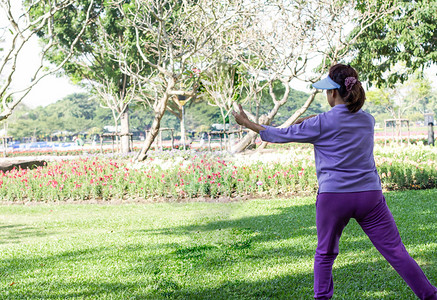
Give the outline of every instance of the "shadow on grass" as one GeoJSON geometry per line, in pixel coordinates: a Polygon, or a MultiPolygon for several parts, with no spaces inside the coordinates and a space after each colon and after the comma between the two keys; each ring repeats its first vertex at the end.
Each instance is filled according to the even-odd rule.
{"type": "Polygon", "coordinates": [[[24,238],[31,237],[37,237],[35,236],[42,237],[51,234],[39,228],[26,225],[15,224],[13,225],[0,225],[0,244],[15,243],[20,243],[24,238]]]}
{"type": "MultiPolygon", "coordinates": [[[[245,280],[237,278],[217,282],[208,286],[203,286],[195,283],[188,285],[181,281],[181,276],[189,276],[189,274],[166,274],[157,269],[149,275],[141,280],[130,281],[102,280],[49,280],[41,277],[24,287],[20,287],[20,282],[13,286],[0,290],[6,299],[144,299],[280,299],[313,299],[312,283],[313,277],[312,273],[305,273],[270,277],[262,280],[245,280]]],[[[401,300],[416,299],[414,295],[402,281],[398,275],[394,273],[386,263],[382,261],[370,263],[364,262],[358,262],[335,268],[334,272],[335,288],[335,299],[392,299],[401,300]],[[362,270],[358,275],[357,270],[362,270]]]]}
{"type": "MultiPolygon", "coordinates": [[[[305,246],[305,254],[313,257],[316,245],[315,204],[289,206],[276,208],[277,214],[249,216],[237,219],[227,219],[215,221],[208,221],[207,223],[148,230],[139,230],[143,233],[155,235],[178,236],[184,235],[195,239],[197,235],[201,235],[205,233],[218,234],[222,231],[227,230],[232,234],[245,237],[242,242],[248,248],[252,245],[283,240],[301,240],[310,243],[305,246]]],[[[437,223],[437,205],[434,199],[437,191],[431,192],[434,197],[429,197],[430,190],[422,191],[394,192],[385,193],[388,205],[394,216],[403,240],[406,245],[416,246],[422,243],[434,242],[437,223]],[[419,195],[420,201],[415,199],[412,195],[419,195]]],[[[353,218],[345,230],[340,243],[343,253],[358,249],[365,251],[375,248],[353,218]]],[[[283,254],[295,253],[295,250],[303,246],[297,244],[294,250],[289,246],[283,254]]],[[[214,250],[214,246],[201,245],[203,251],[214,250]]],[[[187,247],[186,252],[198,252],[197,247],[187,247]]],[[[180,254],[182,250],[178,250],[180,254]]]]}
{"type": "Polygon", "coordinates": [[[162,235],[191,235],[195,233],[211,232],[223,230],[232,229],[242,232],[257,232],[256,240],[259,242],[265,242],[272,240],[295,238],[316,235],[315,220],[315,207],[314,204],[303,205],[275,208],[280,213],[268,215],[249,216],[237,219],[230,219],[214,221],[209,221],[205,224],[195,224],[191,225],[148,230],[139,230],[145,234],[162,235]]]}
{"type": "MultiPolygon", "coordinates": [[[[66,299],[70,298],[115,299],[312,299],[313,272],[307,267],[293,268],[302,261],[311,262],[315,249],[316,238],[314,205],[298,205],[287,207],[278,207],[276,214],[250,216],[238,219],[225,219],[197,225],[178,226],[155,230],[144,230],[136,233],[168,238],[175,237],[188,237],[188,242],[171,243],[111,245],[107,247],[95,247],[74,251],[67,251],[42,258],[10,259],[0,261],[0,283],[5,282],[2,278],[17,281],[17,284],[0,286],[0,294],[7,295],[6,299],[66,299]],[[93,264],[102,263],[103,258],[109,265],[96,274],[82,273],[78,274],[72,273],[60,281],[62,274],[59,265],[75,267],[68,262],[78,262],[91,269],[93,264]],[[27,280],[21,284],[15,274],[39,274],[36,280],[27,280]],[[259,276],[258,271],[265,271],[259,276]]],[[[395,272],[380,255],[368,255],[375,249],[356,223],[352,222],[345,231],[341,241],[339,258],[334,266],[335,299],[415,299],[414,295],[395,272]]],[[[422,199],[418,191],[420,206],[417,202],[411,206],[405,202],[410,197],[396,197],[394,193],[388,193],[387,199],[396,219],[406,220],[398,224],[405,243],[413,247],[420,247],[431,242],[428,236],[417,236],[424,224],[419,221],[426,216],[426,222],[437,222],[436,213],[423,213],[423,206],[435,212],[432,199],[422,199]],[[410,220],[418,221],[405,223],[410,220]]],[[[426,263],[425,271],[432,283],[437,284],[437,263],[435,259],[436,246],[423,248],[419,254],[426,263]]]]}

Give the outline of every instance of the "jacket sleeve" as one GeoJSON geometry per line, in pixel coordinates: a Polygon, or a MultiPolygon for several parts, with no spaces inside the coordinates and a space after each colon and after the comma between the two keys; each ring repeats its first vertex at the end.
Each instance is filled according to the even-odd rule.
{"type": "Polygon", "coordinates": [[[262,140],[267,142],[276,143],[298,142],[303,143],[312,143],[316,142],[320,135],[321,131],[320,121],[320,117],[316,116],[305,120],[299,124],[293,125],[287,128],[278,128],[270,126],[262,125],[265,129],[259,132],[262,140]]]}

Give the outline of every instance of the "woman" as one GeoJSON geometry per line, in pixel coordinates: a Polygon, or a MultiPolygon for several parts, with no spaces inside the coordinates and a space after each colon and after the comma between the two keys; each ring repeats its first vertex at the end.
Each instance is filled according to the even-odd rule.
{"type": "Polygon", "coordinates": [[[391,213],[387,206],[382,192],[380,179],[375,164],[373,154],[375,120],[371,115],[361,110],[365,100],[365,93],[358,78],[357,71],[348,65],[338,64],[331,67],[326,78],[312,85],[317,89],[327,90],[327,100],[332,108],[330,111],[303,119],[288,128],[277,128],[258,124],[250,121],[240,105],[240,113],[233,112],[236,122],[260,134],[262,141],[276,143],[297,142],[314,144],[316,169],[319,186],[316,204],[316,219],[318,243],[315,256],[314,271],[314,299],[330,299],[333,294],[332,266],[338,254],[338,243],[343,230],[351,218],[355,218],[375,246],[411,288],[420,299],[437,300],[437,290],[429,281],[421,269],[406,251],[391,213]]]}

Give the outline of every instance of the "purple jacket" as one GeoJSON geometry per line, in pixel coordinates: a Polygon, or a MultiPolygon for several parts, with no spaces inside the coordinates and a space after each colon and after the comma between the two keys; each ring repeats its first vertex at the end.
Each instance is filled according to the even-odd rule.
{"type": "Polygon", "coordinates": [[[329,111],[306,120],[299,124],[293,125],[287,128],[278,128],[262,125],[266,129],[259,132],[263,141],[275,143],[284,143],[291,142],[310,143],[314,145],[316,169],[319,186],[319,193],[332,192],[340,193],[381,190],[381,184],[373,156],[374,138],[374,128],[375,120],[371,115],[361,110],[355,113],[350,113],[345,105],[336,105],[329,111]]]}

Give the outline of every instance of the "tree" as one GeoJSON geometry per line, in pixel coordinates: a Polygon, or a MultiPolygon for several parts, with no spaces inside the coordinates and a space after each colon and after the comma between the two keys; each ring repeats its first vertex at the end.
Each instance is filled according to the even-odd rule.
{"type": "Polygon", "coordinates": [[[242,3],[232,5],[226,1],[211,1],[207,0],[191,1],[164,1],[158,0],[144,1],[136,0],[130,5],[124,5],[119,1],[118,8],[123,12],[126,19],[126,25],[134,29],[134,41],[140,60],[129,64],[129,57],[122,52],[118,51],[122,70],[137,81],[138,91],[142,99],[152,107],[154,112],[154,119],[150,131],[141,150],[137,156],[137,160],[144,160],[159,130],[161,120],[170,99],[180,96],[187,98],[194,97],[196,93],[196,84],[190,84],[189,72],[201,66],[202,71],[208,68],[208,57],[210,57],[210,41],[218,34],[229,29],[227,24],[241,9],[242,3]]]}
{"type": "Polygon", "coordinates": [[[367,97],[368,101],[384,107],[394,119],[399,119],[404,118],[407,112],[416,109],[423,113],[428,112],[426,106],[426,101],[432,98],[432,88],[429,80],[422,78],[417,73],[416,77],[412,77],[402,84],[397,82],[393,87],[377,88],[372,90],[367,93],[367,97]]]}
{"type": "MultiPolygon", "coordinates": [[[[201,80],[201,84],[205,92],[203,96],[205,97],[210,105],[215,106],[219,108],[223,126],[223,130],[226,131],[226,126],[229,121],[230,113],[233,108],[233,103],[239,98],[242,93],[243,86],[240,77],[237,66],[228,64],[229,63],[217,61],[209,72],[204,72],[201,80]]],[[[224,136],[225,140],[225,145],[227,145],[226,133],[224,136]]]]}
{"type": "MultiPolygon", "coordinates": [[[[130,152],[129,139],[130,130],[129,121],[129,106],[134,98],[135,87],[132,86],[130,82],[130,78],[123,73],[120,78],[105,80],[102,82],[96,82],[92,83],[94,92],[97,93],[97,97],[102,107],[107,108],[111,110],[115,128],[115,132],[119,133],[118,126],[120,120],[121,152],[126,153],[130,152]]],[[[118,140],[118,134],[117,136],[117,142],[118,140]]]]}
{"type": "Polygon", "coordinates": [[[196,68],[192,70],[186,70],[184,75],[184,79],[179,82],[179,90],[192,91],[189,96],[183,95],[179,95],[171,97],[167,103],[166,111],[170,112],[172,114],[179,119],[181,135],[181,140],[183,143],[185,150],[186,136],[185,124],[186,116],[186,108],[189,104],[194,102],[198,100],[196,92],[200,84],[199,82],[200,78],[200,70],[196,68]]]}
{"type": "MultiPolygon", "coordinates": [[[[113,52],[114,45],[123,44],[123,51],[128,54],[129,59],[134,59],[136,53],[131,51],[132,47],[129,43],[132,39],[132,34],[127,27],[123,26],[124,14],[109,0],[79,0],[75,2],[77,7],[90,7],[93,22],[86,29],[79,43],[75,45],[77,51],[63,67],[64,72],[73,80],[85,86],[94,94],[96,99],[105,107],[111,110],[116,129],[120,121],[121,151],[125,153],[130,151],[129,146],[129,105],[133,99],[133,83],[130,77],[122,72],[117,58],[118,54],[113,52]]],[[[50,61],[57,62],[64,59],[64,54],[70,43],[71,37],[75,35],[85,16],[83,11],[71,7],[55,17],[54,26],[58,34],[56,39],[58,43],[49,56],[50,61]]],[[[127,4],[131,1],[120,1],[120,5],[127,4]]],[[[50,42],[43,38],[46,43],[50,42]]]]}
{"type": "MultiPolygon", "coordinates": [[[[272,98],[273,106],[269,112],[260,116],[259,123],[269,125],[279,110],[289,99],[290,85],[294,80],[303,80],[309,84],[318,80],[331,64],[344,60],[351,54],[352,46],[360,35],[364,33],[372,24],[393,10],[389,1],[346,2],[342,1],[312,1],[292,2],[276,0],[270,1],[255,13],[251,14],[247,22],[247,28],[241,32],[239,46],[230,50],[232,57],[246,67],[250,75],[249,80],[253,83],[248,85],[254,90],[247,94],[257,99],[257,94],[262,93],[264,87],[259,85],[260,80],[264,80],[272,98]],[[279,97],[274,92],[274,84],[281,84],[285,92],[279,97]],[[319,62],[319,67],[312,71],[309,62],[319,62]],[[354,30],[347,30],[347,24],[354,26],[354,30]]],[[[308,97],[306,102],[286,121],[280,127],[288,127],[303,114],[313,101],[318,91],[314,90],[308,97]]],[[[245,137],[234,149],[238,152],[244,150],[256,136],[255,132],[250,132],[245,137]]],[[[255,115],[246,113],[253,121],[259,118],[255,115]]]]}
{"type": "Polygon", "coordinates": [[[61,70],[75,52],[75,46],[79,41],[90,22],[90,7],[79,7],[74,5],[75,1],[71,0],[49,1],[24,1],[25,6],[21,7],[22,1],[0,0],[0,19],[7,24],[0,24],[3,28],[5,44],[0,53],[0,99],[2,102],[2,106],[0,110],[0,120],[8,118],[14,109],[38,82],[48,75],[54,74],[61,70]],[[53,49],[56,45],[57,32],[53,27],[53,20],[64,11],[71,8],[84,12],[84,17],[77,30],[70,38],[62,59],[55,64],[47,64],[46,60],[53,49]],[[23,57],[25,48],[29,41],[43,31],[45,32],[44,36],[47,41],[46,45],[42,50],[40,54],[41,61],[31,77],[31,82],[17,88],[12,84],[17,82],[18,78],[14,77],[17,69],[17,62],[23,57]],[[34,14],[38,11],[37,15],[34,14]]]}
{"type": "Polygon", "coordinates": [[[395,1],[394,4],[395,9],[389,14],[373,23],[357,40],[357,42],[354,46],[354,57],[353,64],[359,67],[360,71],[364,78],[368,80],[370,84],[374,84],[379,87],[386,85],[393,86],[395,83],[404,81],[417,70],[427,67],[437,62],[437,1],[421,0],[415,1],[407,0],[405,1],[395,1]],[[400,63],[404,64],[406,69],[393,68],[400,63]]]}
{"type": "Polygon", "coordinates": [[[221,122],[221,117],[220,112],[218,108],[210,105],[206,101],[199,97],[200,101],[191,102],[188,104],[186,109],[187,115],[186,121],[188,126],[189,126],[199,133],[203,131],[209,131],[212,124],[221,122]]]}
{"type": "Polygon", "coordinates": [[[433,98],[433,93],[430,81],[420,76],[422,75],[416,73],[415,77],[411,77],[403,83],[395,83],[392,87],[376,88],[367,92],[367,98],[369,102],[384,107],[394,120],[394,126],[398,135],[398,139],[400,139],[401,133],[401,128],[402,124],[401,119],[405,118],[408,112],[411,113],[418,110],[422,115],[427,112],[431,107],[427,107],[430,102],[433,98]]]}

